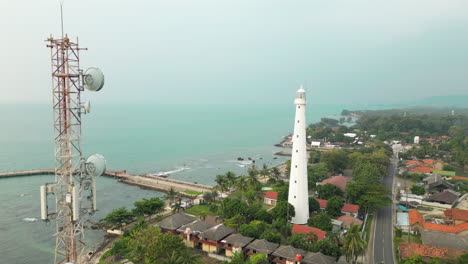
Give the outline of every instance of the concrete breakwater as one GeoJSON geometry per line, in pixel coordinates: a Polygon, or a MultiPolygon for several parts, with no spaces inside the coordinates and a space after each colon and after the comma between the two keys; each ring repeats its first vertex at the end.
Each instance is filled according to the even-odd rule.
{"type": "MultiPolygon", "coordinates": [[[[185,191],[201,193],[211,191],[213,187],[206,185],[199,184],[164,178],[163,177],[146,175],[134,175],[130,174],[125,171],[117,171],[107,170],[102,176],[114,177],[117,178],[124,183],[158,191],[167,192],[171,188],[173,188],[182,196],[193,198],[196,195],[185,193],[185,191]]],[[[40,169],[38,170],[19,171],[9,172],[4,172],[0,173],[0,178],[16,177],[36,175],[54,175],[55,171],[52,169],[40,169]]]]}

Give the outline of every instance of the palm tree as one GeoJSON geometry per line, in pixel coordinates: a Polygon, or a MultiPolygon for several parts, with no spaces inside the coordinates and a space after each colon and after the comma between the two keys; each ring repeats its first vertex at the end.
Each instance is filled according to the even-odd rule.
{"type": "Polygon", "coordinates": [[[225,179],[227,183],[228,187],[229,188],[233,187],[235,185],[237,177],[235,173],[230,171],[228,171],[225,175],[225,179]]]}
{"type": "Polygon", "coordinates": [[[170,187],[170,188],[167,192],[163,197],[165,199],[169,201],[175,201],[178,197],[178,192],[172,187],[170,187]]]}
{"type": "Polygon", "coordinates": [[[264,163],[262,168],[261,173],[263,176],[267,176],[269,174],[269,170],[266,164],[264,163]]]}
{"type": "Polygon", "coordinates": [[[192,251],[188,249],[180,252],[179,253],[178,262],[176,263],[181,264],[202,264],[200,255],[192,254],[192,251]]]}
{"type": "Polygon", "coordinates": [[[279,180],[281,174],[278,168],[276,167],[275,166],[272,170],[272,177],[276,179],[277,180],[279,180]]]}
{"type": "Polygon", "coordinates": [[[247,181],[251,186],[255,187],[259,185],[260,185],[260,183],[257,178],[257,176],[258,172],[254,169],[249,169],[248,172],[248,176],[247,181]]]}
{"type": "Polygon", "coordinates": [[[243,175],[237,178],[236,188],[237,187],[242,193],[242,201],[244,197],[244,193],[248,190],[248,184],[247,177],[243,175]]]}
{"type": "Polygon", "coordinates": [[[357,225],[351,224],[351,225],[346,234],[344,238],[344,242],[343,247],[346,258],[348,262],[352,261],[352,263],[356,263],[358,256],[362,255],[365,253],[367,245],[366,241],[362,238],[362,234],[360,231],[360,227],[357,225]]]}
{"type": "Polygon", "coordinates": [[[221,193],[227,190],[228,188],[228,183],[225,175],[217,175],[215,179],[215,181],[217,184],[215,187],[215,189],[220,191],[221,193]]]}

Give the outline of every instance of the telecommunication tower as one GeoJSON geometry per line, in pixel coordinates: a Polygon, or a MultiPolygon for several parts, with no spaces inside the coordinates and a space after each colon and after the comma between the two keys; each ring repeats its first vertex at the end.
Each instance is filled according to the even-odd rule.
{"type": "Polygon", "coordinates": [[[101,90],[104,84],[104,76],[98,68],[90,68],[84,72],[80,69],[80,50],[87,50],[79,46],[78,41],[74,42],[70,40],[68,35],[63,36],[57,40],[51,37],[46,40],[51,51],[53,111],[55,182],[40,186],[41,214],[41,219],[45,221],[55,218],[56,228],[56,242],[54,263],[69,263],[77,264],[82,262],[82,252],[84,248],[83,235],[85,216],[93,213],[96,209],[96,200],[95,177],[102,175],[106,168],[106,162],[103,156],[96,154],[84,159],[81,144],[81,133],[82,115],[90,112],[90,103],[81,103],[81,94],[84,90],[97,91],[101,90]],[[47,197],[50,193],[55,197],[55,212],[49,212],[47,197]]]}

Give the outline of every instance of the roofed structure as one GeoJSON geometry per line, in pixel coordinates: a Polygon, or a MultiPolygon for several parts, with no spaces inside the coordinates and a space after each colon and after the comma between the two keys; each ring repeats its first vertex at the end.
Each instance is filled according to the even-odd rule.
{"type": "Polygon", "coordinates": [[[294,224],[292,229],[291,232],[292,234],[297,233],[307,234],[312,233],[316,235],[318,240],[322,240],[325,238],[326,234],[326,232],[320,229],[313,227],[306,226],[304,225],[300,225],[294,224]]]}
{"type": "Polygon", "coordinates": [[[220,242],[222,242],[226,244],[229,244],[235,247],[244,247],[250,243],[255,239],[253,238],[241,235],[236,233],[237,234],[232,234],[227,237],[220,242]]]}
{"type": "Polygon", "coordinates": [[[211,241],[218,241],[224,238],[234,232],[234,229],[229,228],[223,225],[224,224],[219,224],[217,225],[212,227],[206,230],[199,235],[201,239],[211,241]]]}
{"type": "Polygon", "coordinates": [[[468,210],[459,209],[455,208],[451,208],[453,209],[448,209],[444,211],[445,216],[450,220],[456,222],[460,221],[461,222],[468,222],[468,210]]]}
{"type": "Polygon", "coordinates": [[[450,233],[457,233],[462,232],[466,230],[468,230],[468,223],[464,223],[456,225],[452,225],[438,224],[426,222],[425,221],[422,215],[417,210],[413,210],[408,213],[410,227],[416,224],[419,224],[423,229],[439,231],[450,233]]]}
{"type": "Polygon", "coordinates": [[[349,215],[345,215],[340,217],[336,219],[340,221],[341,221],[345,227],[349,227],[352,223],[353,224],[361,226],[363,222],[363,221],[359,219],[349,215]]]}
{"type": "Polygon", "coordinates": [[[453,249],[462,250],[468,250],[468,235],[464,235],[442,232],[443,231],[425,230],[420,230],[421,237],[423,244],[433,246],[453,249]]]}
{"type": "Polygon", "coordinates": [[[446,204],[452,204],[458,199],[459,195],[460,194],[456,192],[448,189],[441,192],[436,193],[432,195],[428,198],[429,201],[441,203],[446,204]]]}
{"type": "Polygon", "coordinates": [[[307,251],[300,249],[295,248],[289,245],[285,246],[286,245],[283,245],[278,248],[272,253],[272,256],[274,256],[273,262],[279,263],[283,263],[282,260],[284,259],[289,260],[293,260],[293,262],[296,258],[296,255],[300,254],[301,256],[305,256],[307,253],[307,251]]]}
{"type": "Polygon", "coordinates": [[[278,196],[278,192],[272,191],[265,191],[264,194],[264,198],[272,199],[277,200],[278,196]]]}
{"type": "Polygon", "coordinates": [[[257,252],[258,253],[263,253],[270,254],[274,251],[279,247],[279,244],[273,243],[268,241],[264,239],[257,239],[250,243],[246,248],[257,252]]]}
{"type": "MultiPolygon", "coordinates": [[[[346,213],[351,213],[355,215],[357,215],[359,210],[359,206],[357,205],[356,205],[345,203],[341,209],[341,212],[346,213]]],[[[320,199],[316,199],[318,202],[320,206],[320,209],[325,209],[327,205],[327,200],[320,199]]]]}
{"type": "Polygon", "coordinates": [[[336,186],[344,192],[346,192],[346,184],[349,182],[354,182],[353,180],[340,175],[341,176],[334,176],[330,178],[326,179],[319,183],[317,184],[322,185],[324,185],[328,183],[332,184],[336,186]]]}
{"type": "Polygon", "coordinates": [[[174,231],[181,226],[192,222],[196,219],[195,216],[186,214],[184,213],[177,213],[165,218],[156,224],[155,226],[159,226],[160,228],[165,230],[174,231]]]}
{"type": "Polygon", "coordinates": [[[335,257],[328,256],[323,254],[320,252],[308,252],[304,258],[303,259],[301,263],[308,264],[332,264],[336,263],[335,258],[335,257]]]}
{"type": "Polygon", "coordinates": [[[197,220],[190,223],[186,224],[182,226],[177,229],[177,232],[181,232],[181,233],[185,232],[187,228],[190,228],[192,236],[193,235],[197,235],[212,227],[213,225],[210,224],[200,220],[197,220]]]}
{"type": "Polygon", "coordinates": [[[431,258],[454,259],[463,254],[468,252],[468,251],[465,251],[445,248],[426,245],[414,243],[400,243],[399,246],[400,258],[405,259],[413,257],[415,254],[420,255],[426,262],[431,258]]]}

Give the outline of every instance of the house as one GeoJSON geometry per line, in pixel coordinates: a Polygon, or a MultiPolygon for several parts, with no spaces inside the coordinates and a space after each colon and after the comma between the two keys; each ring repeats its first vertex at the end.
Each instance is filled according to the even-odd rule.
{"type": "Polygon", "coordinates": [[[223,239],[234,232],[234,230],[223,225],[223,224],[219,224],[217,225],[212,227],[199,234],[200,241],[199,239],[199,241],[202,245],[202,250],[209,253],[219,253],[223,245],[223,243],[221,243],[222,238],[223,239]]]}
{"type": "Polygon", "coordinates": [[[432,184],[438,182],[442,180],[442,177],[440,175],[434,174],[432,174],[422,180],[425,186],[429,186],[427,185],[432,184]]]}
{"type": "Polygon", "coordinates": [[[436,193],[432,195],[428,198],[428,201],[433,202],[435,202],[443,204],[453,204],[458,198],[460,194],[459,193],[449,189],[448,189],[441,192],[436,193]]]}
{"type": "MultiPolygon", "coordinates": [[[[340,212],[346,215],[351,215],[355,217],[359,216],[358,215],[359,207],[358,205],[349,204],[345,203],[342,208],[340,212]]],[[[315,199],[319,202],[320,208],[322,211],[326,209],[327,204],[327,200],[319,199],[315,199]]]]}
{"type": "Polygon", "coordinates": [[[246,246],[248,256],[249,255],[260,254],[264,254],[268,256],[276,250],[279,246],[279,244],[273,243],[268,241],[264,239],[257,239],[252,242],[246,246]]]}
{"type": "Polygon", "coordinates": [[[453,249],[438,247],[428,245],[413,243],[400,243],[399,245],[400,259],[403,260],[413,257],[416,254],[421,256],[423,260],[428,262],[431,261],[431,258],[439,258],[451,260],[456,260],[457,257],[463,254],[468,252],[468,251],[457,250],[453,249]]]}
{"type": "Polygon", "coordinates": [[[317,141],[312,141],[311,143],[311,147],[320,147],[322,143],[323,142],[317,141]]]}
{"type": "Polygon", "coordinates": [[[452,225],[438,224],[426,222],[420,212],[416,210],[413,210],[408,213],[409,223],[410,226],[413,231],[417,230],[419,231],[424,230],[428,230],[439,231],[447,233],[455,233],[461,235],[468,235],[468,223],[464,223],[456,225],[452,225]]]}
{"type": "Polygon", "coordinates": [[[348,227],[352,224],[361,226],[363,222],[363,221],[359,219],[349,215],[344,215],[336,219],[342,222],[344,227],[348,227]]]}
{"type": "Polygon", "coordinates": [[[331,219],[331,222],[333,226],[331,231],[333,232],[342,230],[343,226],[343,222],[336,219],[331,219]]]}
{"type": "Polygon", "coordinates": [[[269,205],[275,206],[277,202],[278,197],[278,193],[274,191],[265,191],[264,194],[264,204],[269,205]]]}
{"type": "Polygon", "coordinates": [[[186,214],[184,213],[177,213],[165,218],[159,222],[155,224],[156,227],[160,227],[162,232],[167,233],[177,234],[176,230],[180,227],[184,225],[192,222],[196,219],[195,216],[186,214]]]}
{"type": "Polygon", "coordinates": [[[295,248],[291,246],[290,245],[286,246],[283,245],[276,249],[272,254],[273,258],[272,262],[274,263],[287,264],[295,264],[297,255],[305,256],[307,253],[307,251],[300,249],[295,248]]]}
{"type": "Polygon", "coordinates": [[[431,173],[436,170],[436,169],[425,166],[419,166],[417,167],[413,167],[408,169],[408,172],[418,173],[422,173],[427,174],[431,173]]]}
{"type": "Polygon", "coordinates": [[[468,236],[465,232],[457,233],[449,233],[441,231],[431,230],[420,230],[421,235],[422,243],[426,245],[461,250],[468,250],[468,236]]]}
{"type": "Polygon", "coordinates": [[[199,244],[199,239],[198,235],[208,229],[212,227],[213,225],[206,222],[199,220],[197,220],[185,225],[184,225],[180,227],[176,230],[184,239],[185,241],[187,238],[187,234],[184,232],[186,232],[188,228],[190,231],[190,235],[189,239],[190,247],[194,248],[198,246],[199,244]]]}
{"type": "Polygon", "coordinates": [[[328,183],[332,184],[336,186],[341,190],[344,192],[346,192],[346,184],[349,182],[355,182],[351,179],[340,175],[338,176],[334,176],[323,181],[319,183],[316,184],[319,185],[324,185],[328,183]]]}
{"type": "Polygon", "coordinates": [[[232,257],[234,252],[243,252],[246,246],[254,240],[254,238],[244,236],[240,234],[232,234],[227,237],[220,242],[224,244],[223,248],[225,248],[225,255],[228,257],[232,257]]]}
{"type": "Polygon", "coordinates": [[[464,223],[468,222],[468,210],[467,210],[452,208],[453,209],[448,209],[444,211],[445,219],[446,217],[446,222],[450,222],[454,224],[455,225],[464,223]]]}
{"type": "Polygon", "coordinates": [[[306,264],[336,264],[335,257],[328,256],[323,254],[319,252],[308,252],[304,257],[301,263],[306,264]]]}
{"type": "Polygon", "coordinates": [[[443,180],[439,180],[439,181],[428,184],[428,191],[432,193],[435,192],[441,192],[448,189],[453,189],[454,185],[448,182],[443,180]]]}
{"type": "Polygon", "coordinates": [[[303,225],[294,224],[292,229],[291,232],[293,234],[297,233],[301,233],[307,235],[310,233],[312,233],[317,236],[317,240],[321,240],[325,239],[326,233],[327,232],[317,228],[316,228],[303,225]]]}

